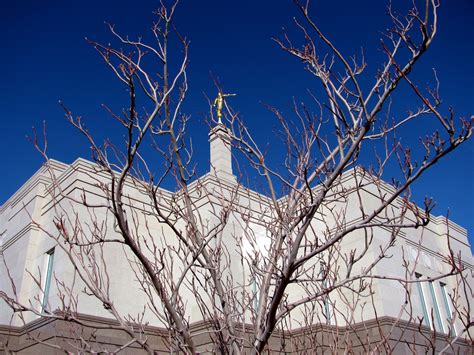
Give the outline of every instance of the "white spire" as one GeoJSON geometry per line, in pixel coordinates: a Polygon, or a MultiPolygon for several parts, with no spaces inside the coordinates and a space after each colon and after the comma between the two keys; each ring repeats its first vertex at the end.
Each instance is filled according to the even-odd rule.
{"type": "Polygon", "coordinates": [[[211,173],[216,175],[219,178],[235,180],[232,169],[232,163],[231,142],[230,133],[227,127],[223,123],[218,123],[215,127],[211,129],[209,136],[210,148],[210,155],[211,173]]]}

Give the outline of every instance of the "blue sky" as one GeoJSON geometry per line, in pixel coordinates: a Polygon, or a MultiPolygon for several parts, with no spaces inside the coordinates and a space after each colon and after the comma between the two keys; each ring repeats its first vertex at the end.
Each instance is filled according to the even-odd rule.
{"type": "MultiPolygon", "coordinates": [[[[120,32],[132,35],[146,34],[153,20],[152,12],[158,4],[153,1],[41,1],[5,1],[0,5],[2,38],[0,65],[2,72],[0,103],[2,108],[0,119],[2,126],[0,148],[4,153],[0,203],[4,202],[40,167],[42,160],[24,136],[31,134],[31,128],[47,121],[50,157],[69,163],[79,156],[89,159],[88,145],[64,119],[58,100],[64,101],[75,114],[81,115],[100,136],[116,136],[115,128],[99,106],[103,103],[120,108],[126,93],[83,37],[88,37],[106,43],[111,40],[103,21],[115,23],[120,32]]],[[[185,110],[192,116],[193,138],[200,172],[206,171],[208,163],[207,126],[204,122],[208,107],[205,96],[215,96],[212,76],[218,77],[226,90],[238,93],[231,103],[257,135],[260,143],[274,142],[273,130],[277,122],[264,106],[269,104],[290,114],[292,98],[301,99],[307,98],[306,90],[316,87],[317,83],[298,61],[281,51],[271,38],[281,35],[283,26],[294,38],[298,38],[291,19],[298,13],[290,0],[236,1],[184,1],[178,7],[177,26],[190,39],[189,92],[185,110]]],[[[452,105],[457,117],[474,115],[474,89],[472,67],[474,52],[473,32],[474,1],[451,0],[441,3],[439,33],[431,49],[422,60],[415,77],[423,87],[429,80],[432,67],[437,68],[445,110],[452,105]]],[[[381,31],[389,26],[385,1],[360,0],[354,1],[314,1],[313,14],[320,26],[346,55],[357,53],[363,48],[371,71],[380,64],[379,40],[381,31]]],[[[414,201],[421,202],[425,196],[432,196],[437,203],[434,214],[445,214],[449,208],[452,220],[474,232],[473,203],[474,197],[474,145],[472,140],[435,167],[414,186],[414,201]]],[[[403,137],[408,144],[415,143],[425,127],[423,123],[416,123],[403,137]]],[[[403,111],[410,98],[397,104],[396,109],[403,111]]],[[[272,158],[276,164],[280,158],[276,146],[272,158]]],[[[404,7],[408,2],[397,0],[394,5],[404,7]]]]}

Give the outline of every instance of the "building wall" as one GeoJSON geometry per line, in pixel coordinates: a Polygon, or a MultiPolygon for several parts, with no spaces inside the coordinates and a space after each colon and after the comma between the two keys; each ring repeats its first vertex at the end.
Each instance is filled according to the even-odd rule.
{"type": "MultiPolygon", "coordinates": [[[[9,272],[1,265],[0,289],[12,294],[10,275],[16,288],[16,293],[20,302],[30,303],[41,312],[42,293],[31,275],[40,276],[43,285],[46,270],[47,252],[55,247],[54,274],[58,281],[52,283],[49,295],[50,310],[56,309],[63,302],[69,302],[58,297],[58,287],[80,296],[70,304],[79,313],[94,317],[111,318],[111,314],[96,298],[87,296],[80,292],[87,286],[76,273],[64,249],[46,234],[57,235],[57,224],[61,217],[72,227],[76,218],[84,224],[94,225],[109,238],[117,234],[113,216],[103,208],[87,209],[73,200],[81,201],[85,197],[90,205],[106,203],[100,184],[109,184],[107,175],[95,172],[90,162],[79,159],[70,166],[52,161],[50,166],[54,174],[43,166],[0,210],[0,229],[3,233],[2,242],[2,255],[9,272]]],[[[443,259],[447,252],[448,240],[455,255],[460,256],[465,266],[471,270],[473,262],[466,231],[452,222],[435,216],[427,227],[400,231],[395,246],[389,250],[390,258],[384,259],[372,270],[371,275],[388,277],[394,280],[373,279],[371,289],[360,293],[355,308],[351,309],[344,304],[344,298],[354,300],[355,294],[348,289],[330,292],[329,298],[340,312],[334,312],[328,325],[343,327],[348,323],[362,323],[383,316],[409,321],[418,321],[423,315],[418,287],[414,284],[410,289],[413,309],[408,313],[405,302],[406,292],[396,279],[406,278],[405,269],[400,266],[405,262],[410,262],[412,274],[407,278],[414,278],[416,273],[432,279],[449,270],[443,259]]],[[[216,238],[223,238],[229,267],[223,275],[236,293],[254,287],[248,267],[242,261],[242,253],[246,254],[246,247],[254,238],[260,245],[263,254],[269,239],[264,226],[274,213],[267,197],[245,189],[237,188],[235,180],[222,178],[218,180],[210,173],[188,186],[195,208],[201,219],[201,227],[205,233],[215,226],[226,204],[232,202],[235,206],[224,229],[216,238]]],[[[333,193],[336,198],[331,205],[325,206],[315,218],[312,227],[318,237],[331,238],[338,230],[338,226],[356,225],[361,218],[360,201],[362,200],[367,214],[377,207],[384,191],[390,192],[391,187],[386,184],[376,186],[362,173],[356,178],[366,184],[359,194],[351,190],[356,182],[351,174],[345,174],[333,193]]],[[[140,288],[128,262],[134,257],[119,244],[111,244],[104,249],[102,270],[106,270],[109,278],[107,282],[110,295],[120,314],[138,315],[150,301],[140,288]]],[[[128,181],[124,192],[129,198],[128,214],[135,219],[138,234],[154,240],[158,249],[163,250],[167,258],[171,258],[173,246],[178,246],[169,227],[156,220],[143,186],[136,182],[128,181]]],[[[380,246],[386,245],[391,235],[389,229],[378,226],[368,230],[356,230],[346,237],[340,246],[340,255],[362,249],[368,231],[373,241],[364,258],[355,265],[354,273],[363,272],[380,253],[380,246]]],[[[0,303],[0,324],[22,327],[40,318],[29,313],[26,318],[14,317],[8,307],[0,303]]],[[[202,317],[193,292],[183,286],[182,294],[190,324],[201,321],[202,317]]],[[[437,279],[432,283],[446,334],[447,330],[446,319],[449,313],[444,304],[441,283],[437,279]]],[[[301,308],[292,312],[290,323],[293,330],[307,325],[307,313],[301,308]]],[[[296,284],[288,287],[288,301],[294,301],[306,296],[308,292],[296,284]]],[[[163,327],[163,322],[148,309],[143,315],[143,321],[155,327],[163,327]]],[[[166,203],[182,203],[178,195],[161,189],[158,197],[166,203]]],[[[402,205],[401,200],[396,200],[385,214],[389,217],[396,216],[402,205]]],[[[433,307],[429,283],[422,284],[428,310],[433,307]]],[[[448,290],[455,288],[455,276],[442,280],[448,290]]],[[[322,322],[320,298],[315,313],[314,322],[322,322]]],[[[183,266],[175,262],[171,274],[178,276],[183,266]]],[[[338,258],[339,272],[346,272],[344,263],[338,258]]],[[[244,312],[243,323],[250,322],[250,312],[244,312]]],[[[176,228],[184,229],[186,224],[178,218],[176,228]]],[[[415,220],[414,212],[407,212],[406,220],[415,220]]],[[[98,248],[91,248],[90,255],[100,256],[98,248]]],[[[459,321],[455,320],[456,329],[462,328],[459,321]]],[[[154,255],[151,249],[147,255],[154,255]]]]}

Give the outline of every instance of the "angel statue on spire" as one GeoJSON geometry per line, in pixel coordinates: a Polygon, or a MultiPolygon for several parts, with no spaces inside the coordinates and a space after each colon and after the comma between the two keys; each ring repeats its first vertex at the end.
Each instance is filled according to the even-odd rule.
{"type": "Polygon", "coordinates": [[[216,109],[218,121],[219,124],[222,124],[222,111],[224,102],[224,98],[227,97],[232,96],[236,96],[236,94],[223,94],[220,90],[214,102],[213,106],[217,108],[216,109]]]}

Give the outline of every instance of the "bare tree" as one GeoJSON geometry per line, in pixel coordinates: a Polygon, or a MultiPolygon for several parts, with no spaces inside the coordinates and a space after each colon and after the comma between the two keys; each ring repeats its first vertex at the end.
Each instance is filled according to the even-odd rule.
{"type": "Polygon", "coordinates": [[[76,164],[73,172],[87,177],[89,184],[73,194],[67,178],[60,175],[35,135],[32,140],[45,159],[51,183],[47,193],[52,219],[45,221],[30,213],[32,223],[63,256],[64,274],[56,272],[54,279],[57,302],[44,302],[45,276],[39,268],[27,270],[38,292],[26,302],[19,296],[5,255],[5,275],[10,284],[0,295],[25,325],[30,321],[28,314],[68,322],[71,332],[68,342],[54,342],[30,331],[30,338],[47,346],[70,351],[115,352],[131,347],[151,353],[157,350],[152,337],[160,335],[170,352],[196,353],[203,350],[237,354],[269,351],[320,352],[357,351],[366,353],[391,352],[402,343],[415,353],[421,340],[406,338],[421,333],[426,350],[439,348],[438,316],[433,308],[426,316],[414,311],[415,294],[440,279],[448,289],[446,303],[452,310],[442,345],[446,351],[462,338],[472,340],[469,330],[472,324],[470,308],[472,267],[453,246],[449,220],[444,225],[444,255],[435,255],[440,266],[435,278],[423,276],[418,271],[426,254],[423,248],[431,219],[432,201],[427,199],[422,209],[411,202],[410,186],[437,162],[471,137],[473,119],[456,119],[453,110],[443,113],[436,75],[434,88],[421,90],[410,75],[431,44],[437,31],[438,1],[427,0],[403,16],[388,7],[392,26],[380,44],[386,58],[369,87],[364,56],[346,58],[310,16],[309,3],[294,2],[302,15],[295,21],[304,41],[300,46],[288,34],[275,41],[283,50],[302,61],[324,91],[325,97],[313,97],[311,104],[294,104],[294,117],[286,117],[277,109],[271,108],[281,126],[279,134],[288,149],[283,169],[268,165],[265,152],[237,113],[224,100],[221,88],[216,120],[210,104],[211,139],[217,139],[223,152],[237,152],[240,171],[250,170],[264,178],[266,195],[251,190],[218,166],[213,166],[209,175],[196,177],[191,141],[186,127],[190,117],[181,110],[187,93],[188,40],[179,33],[173,22],[178,2],[158,8],[152,31],[154,43],[121,35],[112,25],[108,26],[118,43],[116,47],[89,41],[130,94],[127,108],[120,113],[105,107],[126,133],[123,146],[98,143],[82,122],[64,105],[66,119],[88,140],[95,164],[76,164]],[[420,140],[420,147],[404,147],[399,138],[412,121],[421,117],[438,122],[438,128],[420,140]],[[390,105],[402,81],[419,100],[419,105],[402,117],[391,113],[390,105]],[[404,299],[387,313],[376,301],[382,289],[396,290],[404,299]],[[100,324],[82,317],[94,303],[116,321],[100,324]],[[116,345],[97,342],[97,335],[107,331],[124,332],[128,340],[116,345]],[[395,162],[399,167],[399,179],[389,184],[383,181],[387,167],[395,162]],[[145,298],[131,307],[118,299],[118,290],[145,298]],[[181,59],[173,64],[170,41],[181,44],[181,59]],[[364,166],[360,160],[375,150],[372,166],[364,166]],[[161,188],[170,179],[177,185],[174,193],[161,188]],[[379,332],[373,340],[367,330],[370,321],[379,332]],[[196,340],[204,335],[212,340],[205,346],[196,340]],[[398,272],[383,272],[395,263],[398,272]],[[150,326],[162,326],[167,332],[151,330],[150,326]],[[118,272],[112,265],[126,265],[118,272]],[[200,319],[204,327],[193,326],[200,319]]]}

